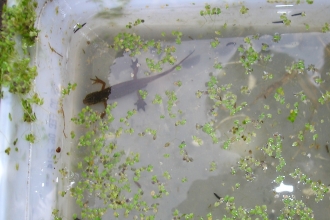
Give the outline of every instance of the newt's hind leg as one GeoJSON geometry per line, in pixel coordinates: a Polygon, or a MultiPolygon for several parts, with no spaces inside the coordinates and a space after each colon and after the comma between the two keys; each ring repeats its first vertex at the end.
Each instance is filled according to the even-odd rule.
{"type": "Polygon", "coordinates": [[[107,101],[106,100],[102,103],[104,104],[104,108],[105,108],[103,112],[102,112],[100,117],[103,118],[106,114],[105,110],[107,107],[107,101]]]}

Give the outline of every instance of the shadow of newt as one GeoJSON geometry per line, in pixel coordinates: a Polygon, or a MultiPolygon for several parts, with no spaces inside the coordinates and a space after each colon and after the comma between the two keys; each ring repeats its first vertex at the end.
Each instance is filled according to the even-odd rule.
{"type": "MultiPolygon", "coordinates": [[[[146,103],[144,101],[140,96],[138,91],[147,86],[151,82],[166,75],[174,70],[178,66],[194,53],[194,50],[178,63],[168,70],[156,75],[139,79],[137,79],[138,65],[138,60],[132,63],[131,67],[133,68],[133,72],[134,76],[133,80],[126,81],[109,87],[105,88],[106,84],[105,82],[97,77],[95,79],[91,79],[93,82],[93,84],[98,83],[102,84],[102,87],[100,91],[93,92],[89,94],[84,98],[83,103],[87,105],[93,105],[98,103],[103,102],[105,107],[107,106],[107,100],[114,100],[135,92],[138,92],[139,100],[134,104],[137,105],[137,110],[141,109],[145,110],[146,103]]],[[[105,113],[104,111],[100,117],[104,117],[105,113]]]]}

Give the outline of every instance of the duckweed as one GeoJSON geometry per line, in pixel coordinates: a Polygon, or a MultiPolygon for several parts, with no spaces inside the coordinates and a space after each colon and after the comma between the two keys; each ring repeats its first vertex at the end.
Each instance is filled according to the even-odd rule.
{"type": "Polygon", "coordinates": [[[28,94],[32,87],[33,81],[37,75],[36,67],[29,67],[30,59],[28,58],[21,58],[15,49],[15,36],[17,35],[21,36],[21,48],[26,56],[28,53],[28,48],[34,45],[37,36],[39,31],[34,26],[36,18],[35,10],[37,6],[36,2],[28,0],[22,0],[14,7],[8,7],[4,5],[2,13],[2,23],[1,38],[3,39],[0,44],[1,52],[0,60],[2,64],[0,73],[1,75],[1,86],[8,87],[11,93],[20,94],[28,94]],[[26,16],[21,16],[22,12],[26,16]]]}
{"type": "Polygon", "coordinates": [[[288,116],[288,120],[293,123],[295,121],[298,114],[298,102],[295,102],[294,106],[295,108],[290,110],[290,115],[288,116]]]}
{"type": "Polygon", "coordinates": [[[200,15],[204,17],[204,16],[209,15],[207,16],[211,17],[211,15],[219,15],[221,13],[221,9],[218,7],[210,7],[212,6],[206,3],[204,9],[205,7],[205,10],[201,10],[200,13],[200,15]]]}
{"type": "Polygon", "coordinates": [[[217,169],[217,165],[215,161],[212,161],[210,164],[209,172],[210,171],[211,172],[216,170],[217,169]]]}
{"type": "Polygon", "coordinates": [[[168,105],[167,109],[170,114],[172,110],[172,108],[175,104],[175,103],[178,99],[175,93],[175,91],[165,91],[165,93],[168,98],[168,100],[167,105],[168,105]]]}
{"type": "Polygon", "coordinates": [[[304,204],[301,200],[297,200],[293,198],[286,196],[282,201],[285,206],[283,210],[282,209],[282,214],[277,218],[280,220],[297,218],[304,219],[314,219],[314,215],[312,210],[304,204]]]}
{"type": "Polygon", "coordinates": [[[213,67],[216,69],[222,69],[222,67],[221,63],[215,63],[213,67]]]}
{"type": "Polygon", "coordinates": [[[242,206],[236,207],[235,200],[235,198],[227,195],[225,197],[220,199],[220,204],[226,203],[226,207],[225,208],[228,213],[229,211],[230,216],[224,215],[223,219],[229,220],[236,219],[252,219],[252,217],[258,219],[259,216],[262,219],[268,219],[267,208],[266,204],[261,206],[256,205],[255,208],[250,209],[250,210],[243,207],[242,206]]]}
{"type": "Polygon", "coordinates": [[[211,43],[210,42],[212,48],[216,48],[220,43],[219,39],[217,38],[215,38],[213,42],[212,40],[211,43]]]}
{"type": "Polygon", "coordinates": [[[5,153],[8,155],[10,155],[11,148],[9,147],[5,149],[5,153]]]}
{"type": "Polygon", "coordinates": [[[24,111],[23,120],[25,122],[32,122],[36,121],[37,118],[35,113],[32,110],[32,106],[30,101],[25,99],[20,100],[22,101],[23,111],[24,111]]]}
{"type": "Polygon", "coordinates": [[[142,23],[144,23],[144,19],[137,19],[136,21],[132,23],[133,22],[129,22],[126,26],[126,28],[128,28],[129,29],[142,23]]]}
{"type": "Polygon", "coordinates": [[[181,38],[183,34],[181,33],[183,32],[176,31],[172,31],[172,35],[177,37],[175,41],[176,41],[176,44],[180,45],[181,43],[181,38]]]}
{"type": "Polygon", "coordinates": [[[288,19],[286,13],[283,13],[280,17],[280,18],[286,26],[289,26],[291,24],[291,20],[288,19]]]}
{"type": "Polygon", "coordinates": [[[156,94],[155,97],[152,102],[154,104],[161,104],[162,102],[162,97],[160,95],[156,94]]]}
{"type": "Polygon", "coordinates": [[[275,33],[273,37],[273,41],[275,42],[279,42],[281,39],[281,35],[279,33],[275,33]]]}
{"type": "Polygon", "coordinates": [[[249,9],[243,5],[242,6],[240,10],[241,15],[242,14],[246,14],[247,13],[249,9]]]}
{"type": "Polygon", "coordinates": [[[27,134],[26,136],[25,134],[25,138],[28,142],[33,143],[35,142],[35,135],[31,134],[27,134]]]}
{"type": "Polygon", "coordinates": [[[192,137],[193,142],[199,146],[201,146],[203,144],[203,140],[200,138],[194,135],[192,137]]]}
{"type": "Polygon", "coordinates": [[[325,23],[323,27],[322,28],[322,32],[325,33],[330,31],[330,27],[329,23],[325,23]]]}
{"type": "Polygon", "coordinates": [[[69,95],[70,93],[70,92],[75,90],[77,86],[77,83],[72,83],[74,84],[69,83],[68,84],[67,88],[63,88],[61,94],[62,92],[62,96],[69,95]]]}
{"type": "MultiPolygon", "coordinates": [[[[173,84],[179,87],[183,86],[182,85],[182,81],[177,81],[173,84]]],[[[180,68],[181,70],[181,67],[180,68]]]]}
{"type": "Polygon", "coordinates": [[[180,120],[176,122],[175,121],[175,126],[181,125],[185,125],[186,123],[186,119],[181,119],[183,120],[180,120]]]}

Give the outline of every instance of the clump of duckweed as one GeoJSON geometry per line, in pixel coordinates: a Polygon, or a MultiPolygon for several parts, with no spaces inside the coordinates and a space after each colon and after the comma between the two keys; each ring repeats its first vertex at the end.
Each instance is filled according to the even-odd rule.
{"type": "Polygon", "coordinates": [[[285,196],[285,197],[282,201],[284,205],[284,207],[281,211],[281,215],[278,218],[278,220],[293,219],[297,218],[300,219],[306,219],[310,220],[315,218],[314,217],[313,210],[306,206],[303,202],[303,201],[295,199],[295,198],[289,196],[285,196]]]}
{"type": "Polygon", "coordinates": [[[281,35],[279,33],[275,33],[273,36],[273,41],[275,42],[279,42],[281,39],[281,35]]]}
{"type": "Polygon", "coordinates": [[[168,97],[167,106],[168,106],[167,109],[171,118],[175,118],[176,116],[176,114],[172,113],[172,109],[175,105],[178,99],[176,94],[175,91],[171,91],[167,90],[168,91],[165,91],[166,96],[168,97]]]}
{"type": "Polygon", "coordinates": [[[183,32],[176,31],[172,31],[172,35],[177,37],[175,41],[176,41],[176,44],[180,45],[181,43],[181,38],[183,34],[181,33],[183,32]]]}
{"type": "Polygon", "coordinates": [[[288,66],[287,65],[286,70],[289,74],[296,73],[301,74],[305,71],[305,67],[304,60],[299,60],[298,62],[294,62],[290,67],[288,66]]]}
{"type": "Polygon", "coordinates": [[[222,67],[221,63],[217,63],[219,62],[215,63],[213,67],[216,69],[222,69],[222,67]]]}
{"type": "Polygon", "coordinates": [[[146,59],[146,63],[149,68],[151,72],[160,72],[162,71],[162,67],[161,66],[162,62],[160,61],[159,60],[156,64],[155,61],[153,59],[147,58],[146,59]]]}
{"type": "Polygon", "coordinates": [[[35,113],[33,112],[31,102],[28,100],[24,99],[20,100],[22,101],[23,113],[24,111],[23,120],[25,122],[32,122],[36,121],[37,118],[35,113]]]}
{"type": "MultiPolygon", "coordinates": [[[[225,204],[225,209],[230,215],[224,215],[222,219],[230,220],[237,219],[268,219],[267,206],[265,205],[256,205],[254,208],[248,209],[242,206],[236,207],[235,198],[231,196],[227,195],[225,197],[221,198],[216,202],[214,203],[214,207],[218,207],[222,204],[225,204]]],[[[301,200],[297,200],[288,196],[284,196],[286,197],[282,200],[284,206],[281,211],[281,213],[277,219],[281,220],[288,219],[292,219],[296,217],[300,219],[314,219],[314,215],[312,210],[305,205],[301,200]]],[[[206,219],[213,219],[211,213],[209,213],[206,219]]]]}
{"type": "Polygon", "coordinates": [[[155,97],[152,102],[154,104],[161,104],[162,102],[162,97],[158,94],[156,94],[155,97]]]}
{"type": "Polygon", "coordinates": [[[144,132],[141,133],[148,134],[149,134],[153,136],[153,140],[155,140],[157,137],[157,130],[149,128],[146,128],[144,132]]]}
{"type": "MultiPolygon", "coordinates": [[[[151,49],[156,49],[157,54],[165,53],[165,55],[162,59],[157,62],[150,58],[146,58],[147,65],[151,72],[160,72],[163,70],[162,65],[168,63],[172,65],[176,63],[177,61],[176,57],[172,54],[176,52],[176,47],[172,46],[165,46],[163,47],[160,41],[156,42],[153,40],[147,40],[149,41],[144,40],[138,35],[134,33],[118,33],[114,38],[111,47],[117,51],[122,50],[130,53],[130,56],[133,56],[141,54],[141,52],[145,52],[151,49]]],[[[174,32],[174,35],[177,36],[177,41],[179,41],[181,37],[180,32],[174,32]]]]}
{"type": "Polygon", "coordinates": [[[240,52],[240,62],[245,69],[245,73],[248,74],[250,74],[253,70],[252,65],[258,62],[259,60],[259,54],[252,46],[251,40],[248,36],[247,38],[246,36],[245,41],[248,45],[247,49],[243,46],[242,45],[238,47],[238,51],[240,52]]]}
{"type": "MultiPolygon", "coordinates": [[[[4,94],[1,88],[8,87],[10,93],[16,94],[21,97],[22,108],[24,113],[23,116],[23,121],[29,123],[37,120],[36,114],[32,111],[32,104],[42,105],[43,101],[36,93],[30,98],[28,98],[33,87],[33,83],[37,75],[37,67],[30,65],[29,51],[32,46],[34,46],[39,31],[34,26],[36,19],[36,14],[37,2],[29,0],[20,0],[22,1],[17,1],[15,6],[9,8],[5,3],[2,10],[2,20],[0,36],[0,52],[1,50],[0,59],[0,98],[2,98],[4,94]]],[[[24,139],[34,144],[34,135],[30,134],[24,139]]]]}
{"type": "Polygon", "coordinates": [[[266,144],[262,147],[262,151],[267,155],[270,157],[275,157],[277,160],[278,158],[278,164],[276,167],[276,171],[281,171],[282,169],[286,164],[285,160],[282,154],[283,152],[282,145],[283,139],[281,135],[276,135],[276,137],[274,138],[268,138],[268,140],[266,144]]]}
{"type": "Polygon", "coordinates": [[[202,131],[208,134],[212,139],[214,144],[218,143],[218,140],[219,142],[217,135],[216,137],[215,131],[213,127],[213,122],[208,122],[207,124],[206,122],[202,128],[202,131]]]}
{"type": "Polygon", "coordinates": [[[290,176],[294,178],[295,179],[299,179],[299,182],[310,185],[310,186],[313,191],[315,196],[316,196],[315,201],[318,202],[322,200],[327,192],[329,192],[329,187],[327,186],[323,183],[320,182],[322,181],[313,181],[305,174],[298,168],[297,168],[293,171],[295,172],[290,173],[290,176]]]}
{"type": "Polygon", "coordinates": [[[234,120],[233,125],[229,131],[233,136],[229,138],[223,143],[223,147],[224,149],[228,149],[231,144],[235,142],[243,141],[246,143],[250,143],[253,136],[254,138],[255,136],[255,132],[251,130],[247,131],[246,126],[253,123],[254,128],[258,129],[261,127],[260,122],[262,119],[252,121],[249,117],[246,117],[245,119],[240,122],[239,120],[234,120]]]}
{"type": "Polygon", "coordinates": [[[330,31],[330,27],[329,23],[326,22],[323,26],[321,30],[322,30],[323,33],[329,32],[330,31]]]}
{"type": "Polygon", "coordinates": [[[204,17],[205,18],[204,16],[208,15],[212,20],[212,17],[211,16],[215,15],[219,15],[221,13],[221,9],[218,7],[211,7],[211,5],[206,3],[204,9],[206,10],[201,10],[200,13],[200,15],[204,17]]]}
{"type": "Polygon", "coordinates": [[[180,213],[179,210],[176,209],[172,214],[173,218],[173,220],[186,219],[193,219],[194,215],[193,213],[185,214],[180,213]]]}
{"type": "MultiPolygon", "coordinates": [[[[136,111],[138,110],[134,109],[132,110],[127,111],[127,116],[125,117],[121,117],[119,121],[123,123],[128,127],[130,127],[129,119],[138,112],[136,111]]],[[[132,129],[131,127],[130,129],[132,129]]]]}
{"type": "Polygon", "coordinates": [[[209,172],[210,170],[211,172],[216,170],[218,166],[217,165],[215,161],[212,161],[210,164],[209,172]]]}
{"type": "Polygon", "coordinates": [[[0,70],[0,82],[1,86],[9,87],[9,92],[17,94],[28,94],[32,87],[33,81],[37,75],[37,71],[36,67],[30,67],[30,58],[20,58],[15,48],[15,40],[17,35],[21,36],[20,40],[24,54],[28,55],[28,48],[34,45],[37,36],[39,31],[34,26],[36,18],[35,10],[37,6],[37,3],[29,0],[22,0],[14,7],[8,7],[4,5],[2,13],[2,25],[0,47],[1,54],[0,59],[0,63],[2,63],[0,70]]]}
{"type": "Polygon", "coordinates": [[[294,105],[294,109],[291,109],[290,111],[290,115],[288,116],[288,120],[293,123],[295,121],[298,114],[298,102],[295,102],[294,105]]]}
{"type": "Polygon", "coordinates": [[[291,24],[291,20],[289,19],[288,18],[286,14],[287,13],[284,13],[280,15],[280,18],[286,26],[289,26],[291,24]]]}
{"type": "Polygon", "coordinates": [[[68,83],[68,84],[67,88],[63,88],[61,92],[63,96],[71,94],[70,93],[70,92],[75,90],[77,86],[77,83],[73,83],[72,85],[72,83],[68,83]]]}
{"type": "MultiPolygon", "coordinates": [[[[229,111],[230,115],[234,115],[239,112],[243,110],[243,108],[247,106],[247,102],[242,102],[241,104],[237,104],[237,95],[231,91],[230,91],[232,87],[232,84],[230,84],[218,85],[218,81],[216,77],[211,75],[210,77],[210,81],[207,82],[207,93],[209,97],[214,103],[213,108],[214,110],[223,107],[229,111]]],[[[217,111],[212,111],[213,116],[217,116],[217,111]]]]}
{"type": "Polygon", "coordinates": [[[285,104],[285,93],[282,87],[278,87],[280,88],[277,88],[275,93],[274,96],[275,100],[281,103],[281,104],[285,104]]]}
{"type": "MultiPolygon", "coordinates": [[[[251,156],[247,156],[243,158],[241,158],[238,162],[238,169],[242,171],[245,173],[245,177],[247,181],[252,181],[255,179],[255,175],[254,172],[255,168],[261,166],[262,163],[258,160],[251,156]]],[[[231,170],[233,171],[231,172],[236,174],[236,171],[231,170]]]]}
{"type": "Polygon", "coordinates": [[[197,136],[195,135],[192,136],[193,143],[199,146],[203,145],[203,140],[197,136]]]}
{"type": "Polygon", "coordinates": [[[140,24],[145,22],[144,19],[139,19],[135,20],[132,24],[132,22],[129,22],[126,26],[126,28],[131,29],[131,28],[139,25],[140,24]]]}
{"type": "Polygon", "coordinates": [[[186,124],[187,120],[185,119],[181,119],[183,120],[179,120],[175,122],[175,126],[184,125],[186,124]]]}
{"type": "Polygon", "coordinates": [[[212,48],[216,48],[220,43],[219,38],[215,37],[215,39],[214,40],[210,42],[210,44],[212,48]]]}
{"type": "Polygon", "coordinates": [[[10,155],[11,149],[10,147],[9,147],[5,149],[5,153],[8,155],[10,155]]]}
{"type": "Polygon", "coordinates": [[[246,14],[248,11],[249,9],[245,6],[243,4],[240,10],[241,15],[242,14],[246,14]]]}
{"type": "Polygon", "coordinates": [[[35,142],[35,135],[30,133],[30,134],[25,135],[25,138],[28,142],[33,143],[35,142]]]}
{"type": "MultiPolygon", "coordinates": [[[[81,210],[80,216],[84,219],[102,219],[102,216],[112,210],[113,217],[120,218],[126,216],[135,211],[141,215],[152,219],[154,215],[149,210],[157,210],[157,206],[147,204],[142,198],[143,192],[141,188],[135,191],[131,188],[131,183],[135,181],[137,185],[142,172],[152,172],[154,167],[150,166],[137,168],[135,165],[140,161],[140,154],[131,152],[127,157],[123,150],[118,149],[116,143],[111,141],[109,142],[106,137],[108,135],[109,125],[114,119],[111,110],[116,107],[116,102],[106,107],[106,117],[102,120],[99,115],[88,106],[82,109],[78,116],[71,119],[75,124],[81,126],[86,129],[93,128],[92,130],[88,130],[85,134],[79,137],[78,145],[79,151],[88,152],[83,158],[83,160],[77,163],[76,168],[81,174],[81,178],[77,182],[70,190],[70,195],[74,197],[78,206],[81,210]],[[89,200],[91,194],[102,204],[96,207],[89,205],[89,200]]],[[[160,199],[162,195],[167,194],[163,184],[159,182],[157,178],[152,178],[158,185],[159,193],[153,197],[160,199]]],[[[124,119],[125,123],[129,123],[127,120],[135,114],[135,110],[127,111],[127,115],[124,119]]],[[[147,133],[154,133],[153,129],[146,129],[147,133]]],[[[167,178],[170,175],[165,173],[167,178]]],[[[65,196],[66,192],[61,194],[65,196]]]]}
{"type": "Polygon", "coordinates": [[[325,93],[321,95],[321,96],[318,100],[318,102],[322,104],[323,105],[327,102],[328,102],[329,99],[330,101],[330,92],[328,91],[325,92],[325,93]]]}
{"type": "Polygon", "coordinates": [[[149,93],[145,90],[140,90],[138,91],[142,99],[145,100],[148,94],[149,93]]]}
{"type": "Polygon", "coordinates": [[[149,46],[149,45],[144,42],[139,35],[128,33],[120,33],[115,37],[114,38],[114,42],[112,46],[115,50],[120,50],[131,51],[131,55],[133,56],[139,54],[140,52],[140,50],[147,50],[149,46]]]}
{"type": "Polygon", "coordinates": [[[231,196],[227,195],[225,197],[221,198],[216,202],[215,202],[214,206],[217,207],[223,204],[225,204],[225,209],[228,213],[229,211],[229,216],[225,215],[224,215],[222,219],[230,220],[235,219],[251,219],[253,218],[258,219],[259,217],[262,219],[268,219],[267,209],[267,205],[263,205],[259,206],[257,204],[254,208],[250,209],[244,208],[246,207],[240,206],[236,207],[235,200],[235,198],[231,196]]]}

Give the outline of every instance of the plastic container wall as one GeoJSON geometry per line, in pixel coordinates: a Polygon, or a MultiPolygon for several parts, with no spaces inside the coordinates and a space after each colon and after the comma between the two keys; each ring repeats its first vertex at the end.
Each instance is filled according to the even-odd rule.
{"type": "MultiPolygon", "coordinates": [[[[44,100],[44,106],[34,108],[38,121],[32,124],[23,123],[20,105],[20,99],[5,92],[0,105],[1,136],[0,141],[1,150],[0,159],[0,184],[1,194],[0,205],[3,211],[0,212],[0,219],[51,219],[51,213],[54,208],[62,210],[65,217],[69,201],[58,203],[59,191],[68,189],[70,185],[67,178],[63,179],[59,170],[65,167],[70,169],[70,157],[65,153],[57,154],[55,150],[59,147],[65,152],[69,152],[72,144],[70,140],[70,119],[77,113],[72,106],[82,106],[81,97],[73,96],[62,98],[61,89],[74,82],[82,83],[90,78],[82,78],[75,62],[80,43],[95,39],[102,30],[113,29],[110,38],[120,31],[125,31],[125,25],[139,18],[144,18],[148,30],[137,33],[148,38],[152,38],[159,34],[159,29],[198,30],[206,35],[214,31],[214,26],[223,25],[224,21],[230,26],[251,28],[252,33],[259,28],[266,26],[279,19],[279,14],[284,13],[291,14],[305,11],[309,17],[293,21],[296,23],[290,27],[280,26],[276,32],[298,32],[304,30],[306,19],[314,18],[308,21],[311,28],[319,26],[317,22],[325,22],[328,16],[329,9],[326,5],[327,1],[317,1],[311,6],[306,4],[274,3],[270,1],[248,1],[243,4],[249,8],[249,16],[243,18],[237,9],[241,7],[240,1],[225,1],[219,5],[218,1],[179,1],[128,1],[76,1],[55,0],[51,1],[38,1],[36,26],[40,31],[35,48],[31,50],[32,63],[38,67],[38,75],[35,81],[35,90],[44,100]],[[205,19],[198,14],[204,6],[206,2],[223,8],[221,20],[205,23],[205,19]],[[13,143],[17,137],[19,152],[8,155],[2,152],[13,143]],[[30,132],[36,135],[36,144],[30,144],[24,140],[24,136],[30,132]],[[9,112],[13,116],[13,122],[8,117],[9,112]],[[224,9],[227,3],[231,7],[224,9]],[[14,168],[19,163],[19,170],[14,168]]],[[[106,41],[103,45],[99,45],[100,49],[106,45],[106,41]]],[[[114,56],[107,61],[111,62],[114,56]]]]}

